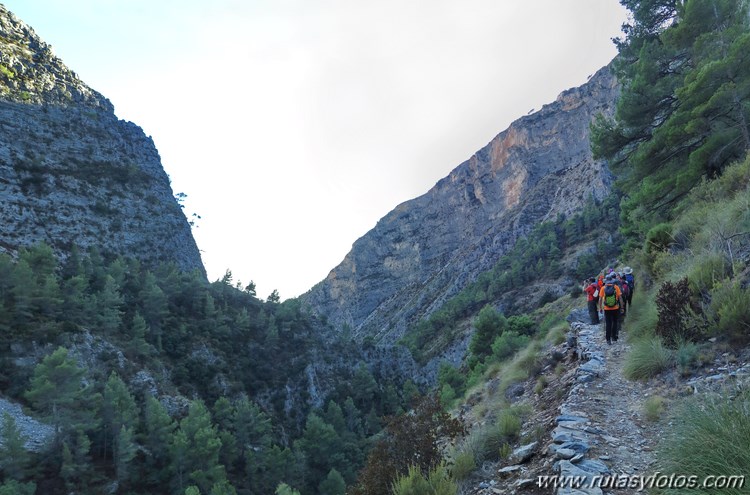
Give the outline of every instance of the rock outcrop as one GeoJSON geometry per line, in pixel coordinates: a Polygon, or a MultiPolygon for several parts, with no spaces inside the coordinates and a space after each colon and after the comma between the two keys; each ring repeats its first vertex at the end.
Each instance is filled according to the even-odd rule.
{"type": "Polygon", "coordinates": [[[414,323],[439,308],[443,302],[488,269],[522,236],[539,223],[579,211],[591,196],[601,199],[609,193],[612,179],[604,163],[593,159],[589,142],[590,124],[597,114],[611,115],[619,88],[609,68],[604,67],[583,86],[563,92],[556,100],[535,113],[519,119],[468,160],[461,164],[424,195],[401,204],[379,221],[375,228],[355,242],[349,254],[326,278],[301,297],[313,313],[326,315],[335,328],[350,328],[357,339],[372,336],[377,344],[392,344],[414,323]]]}
{"type": "Polygon", "coordinates": [[[0,234],[0,252],[16,253],[19,248],[44,241],[63,259],[74,244],[84,249],[95,245],[106,253],[131,256],[149,264],[174,261],[181,269],[205,271],[188,223],[175,197],[153,141],[135,124],[117,119],[111,102],[85,84],[53,54],[50,47],[35,34],[33,30],[0,5],[0,215],[4,222],[0,234]]]}

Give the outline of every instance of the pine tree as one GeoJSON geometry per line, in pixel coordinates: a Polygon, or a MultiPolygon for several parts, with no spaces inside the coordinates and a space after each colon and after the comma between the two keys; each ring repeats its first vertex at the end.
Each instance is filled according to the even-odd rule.
{"type": "Polygon", "coordinates": [[[483,357],[492,353],[491,344],[496,338],[502,334],[506,322],[504,316],[488,304],[479,313],[474,323],[475,331],[469,346],[471,352],[474,356],[483,357]]]}
{"type": "Polygon", "coordinates": [[[136,357],[140,358],[148,356],[151,352],[151,348],[147,341],[150,331],[144,318],[143,318],[137,310],[133,317],[130,327],[130,340],[128,343],[128,348],[136,357]]]}
{"type": "Polygon", "coordinates": [[[309,491],[314,490],[325,477],[332,467],[346,468],[346,459],[343,459],[341,448],[343,443],[334,428],[315,413],[309,414],[302,437],[295,442],[295,448],[304,454],[307,464],[307,470],[309,491]]]}
{"type": "Polygon", "coordinates": [[[275,495],[300,495],[300,493],[296,490],[295,490],[285,483],[282,483],[276,488],[275,495]]]}
{"type": "Polygon", "coordinates": [[[215,483],[226,480],[224,467],[219,462],[221,443],[216,428],[211,422],[210,413],[202,401],[192,401],[187,416],[180,421],[180,430],[175,436],[182,435],[177,446],[181,451],[179,452],[182,465],[183,483],[185,473],[203,492],[208,492],[215,483]]]}
{"type": "Polygon", "coordinates": [[[105,457],[109,456],[108,444],[110,444],[111,457],[117,466],[117,455],[123,449],[127,450],[127,446],[122,446],[118,444],[123,428],[127,429],[131,437],[134,430],[138,425],[139,411],[134,398],[130,393],[126,385],[114,371],[110,375],[104,388],[102,412],[103,421],[105,457]]]}
{"type": "Polygon", "coordinates": [[[325,479],[321,483],[318,488],[318,492],[321,494],[330,495],[346,495],[346,484],[340,473],[335,469],[331,469],[325,479]]]}
{"type": "Polygon", "coordinates": [[[144,427],[145,433],[141,441],[147,453],[147,464],[153,468],[149,470],[150,477],[148,481],[162,486],[168,477],[168,466],[175,447],[173,436],[176,425],[163,405],[153,396],[147,396],[145,400],[144,413],[144,427]]]}
{"type": "Polygon", "coordinates": [[[0,485],[0,495],[36,495],[36,484],[32,482],[26,483],[20,483],[15,480],[7,480],[0,485]]]}
{"type": "Polygon", "coordinates": [[[96,295],[97,314],[95,320],[99,330],[106,333],[115,333],[119,328],[123,313],[121,309],[124,304],[124,300],[120,292],[120,288],[114,278],[109,275],[105,275],[104,280],[104,286],[96,295]]]}
{"type": "Polygon", "coordinates": [[[83,327],[87,327],[93,324],[93,317],[96,312],[94,302],[88,293],[88,282],[85,276],[81,275],[77,275],[65,280],[62,285],[61,290],[62,304],[65,310],[60,317],[73,328],[83,327]]]}
{"type": "Polygon", "coordinates": [[[35,409],[41,412],[52,421],[58,436],[65,429],[71,429],[76,426],[77,420],[76,410],[86,404],[85,397],[89,391],[81,386],[84,371],[68,355],[67,349],[60,347],[55,351],[44,358],[41,363],[37,365],[32,376],[29,389],[24,396],[31,402],[35,409]]]}
{"type": "Polygon", "coordinates": [[[14,418],[6,411],[3,415],[2,428],[0,435],[0,469],[3,479],[11,479],[20,481],[25,478],[30,461],[30,456],[28,452],[25,448],[25,438],[18,427],[14,418]]]}
{"type": "Polygon", "coordinates": [[[134,436],[132,427],[127,427],[123,425],[118,434],[115,442],[114,463],[117,479],[120,484],[125,484],[131,479],[131,464],[137,453],[137,446],[134,440],[134,436]]]}
{"type": "Polygon", "coordinates": [[[626,193],[623,203],[623,217],[625,230],[643,236],[651,227],[671,217],[674,204],[704,177],[716,177],[728,164],[750,151],[750,58],[750,20],[747,1],[741,0],[700,0],[685,2],[670,0],[622,0],[631,11],[633,22],[625,26],[626,37],[618,42],[619,56],[615,65],[618,77],[623,87],[614,120],[599,118],[593,128],[592,145],[595,156],[609,159],[620,176],[619,188],[626,193]]]}
{"type": "Polygon", "coordinates": [[[155,275],[150,272],[146,272],[141,289],[138,296],[141,302],[142,311],[142,315],[148,326],[155,334],[160,335],[163,329],[164,324],[164,320],[169,313],[167,296],[158,284],[155,275]]]}
{"type": "Polygon", "coordinates": [[[87,487],[94,474],[91,464],[90,452],[91,446],[91,441],[83,431],[79,429],[70,439],[63,442],[62,461],[60,471],[60,475],[65,482],[68,489],[72,491],[77,491],[81,488],[87,487]]]}
{"type": "Polygon", "coordinates": [[[236,495],[237,493],[236,489],[228,481],[224,480],[214,484],[211,489],[210,495],[236,495]]]}

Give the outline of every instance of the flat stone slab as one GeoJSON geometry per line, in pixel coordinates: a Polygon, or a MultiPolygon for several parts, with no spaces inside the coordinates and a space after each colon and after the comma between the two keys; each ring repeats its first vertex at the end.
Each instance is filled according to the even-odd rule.
{"type": "Polygon", "coordinates": [[[581,486],[572,487],[568,486],[558,489],[558,495],[603,495],[601,488],[595,486],[594,478],[596,474],[581,469],[575,465],[568,461],[562,460],[559,464],[561,480],[572,480],[574,479],[581,480],[581,486]]]}
{"type": "Polygon", "coordinates": [[[584,422],[588,421],[588,418],[573,415],[563,414],[562,414],[555,419],[556,423],[566,422],[564,423],[573,422],[584,422]]]}

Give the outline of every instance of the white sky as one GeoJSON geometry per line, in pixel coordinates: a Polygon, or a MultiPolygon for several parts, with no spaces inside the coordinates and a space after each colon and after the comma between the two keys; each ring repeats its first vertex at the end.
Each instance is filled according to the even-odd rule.
{"type": "Polygon", "coordinates": [[[258,297],[265,298],[276,288],[284,300],[307,291],[341,261],[353,244],[397,204],[420,195],[522,115],[554,100],[561,91],[581,84],[616,55],[611,38],[618,36],[626,13],[617,0],[7,0],[0,0],[53,47],[54,52],[89,85],[110,99],[119,118],[135,122],[154,139],[175,192],[187,193],[185,213],[202,215],[193,231],[212,282],[231,269],[235,281],[256,282],[258,297]]]}

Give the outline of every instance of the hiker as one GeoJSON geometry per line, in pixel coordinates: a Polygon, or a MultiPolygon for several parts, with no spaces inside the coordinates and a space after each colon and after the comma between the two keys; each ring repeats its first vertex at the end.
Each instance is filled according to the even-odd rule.
{"type": "Polygon", "coordinates": [[[628,304],[628,298],[630,294],[630,289],[626,279],[625,278],[624,272],[617,272],[617,280],[616,284],[620,287],[622,294],[622,302],[623,302],[620,313],[622,317],[626,316],[628,304]]]}
{"type": "Polygon", "coordinates": [[[597,325],[600,323],[598,311],[598,296],[599,288],[596,282],[596,279],[592,277],[584,281],[583,290],[587,295],[587,300],[590,319],[592,325],[597,325]]]}
{"type": "Polygon", "coordinates": [[[627,306],[631,306],[632,302],[632,299],[635,287],[635,282],[632,267],[626,266],[623,270],[624,275],[625,279],[628,284],[629,288],[629,292],[627,296],[627,306]]]}
{"type": "Polygon", "coordinates": [[[610,273],[605,279],[605,284],[599,296],[599,310],[603,311],[605,320],[605,335],[607,343],[610,344],[617,341],[619,336],[619,329],[618,325],[620,309],[622,305],[622,293],[619,287],[615,283],[616,277],[610,273]]]}

